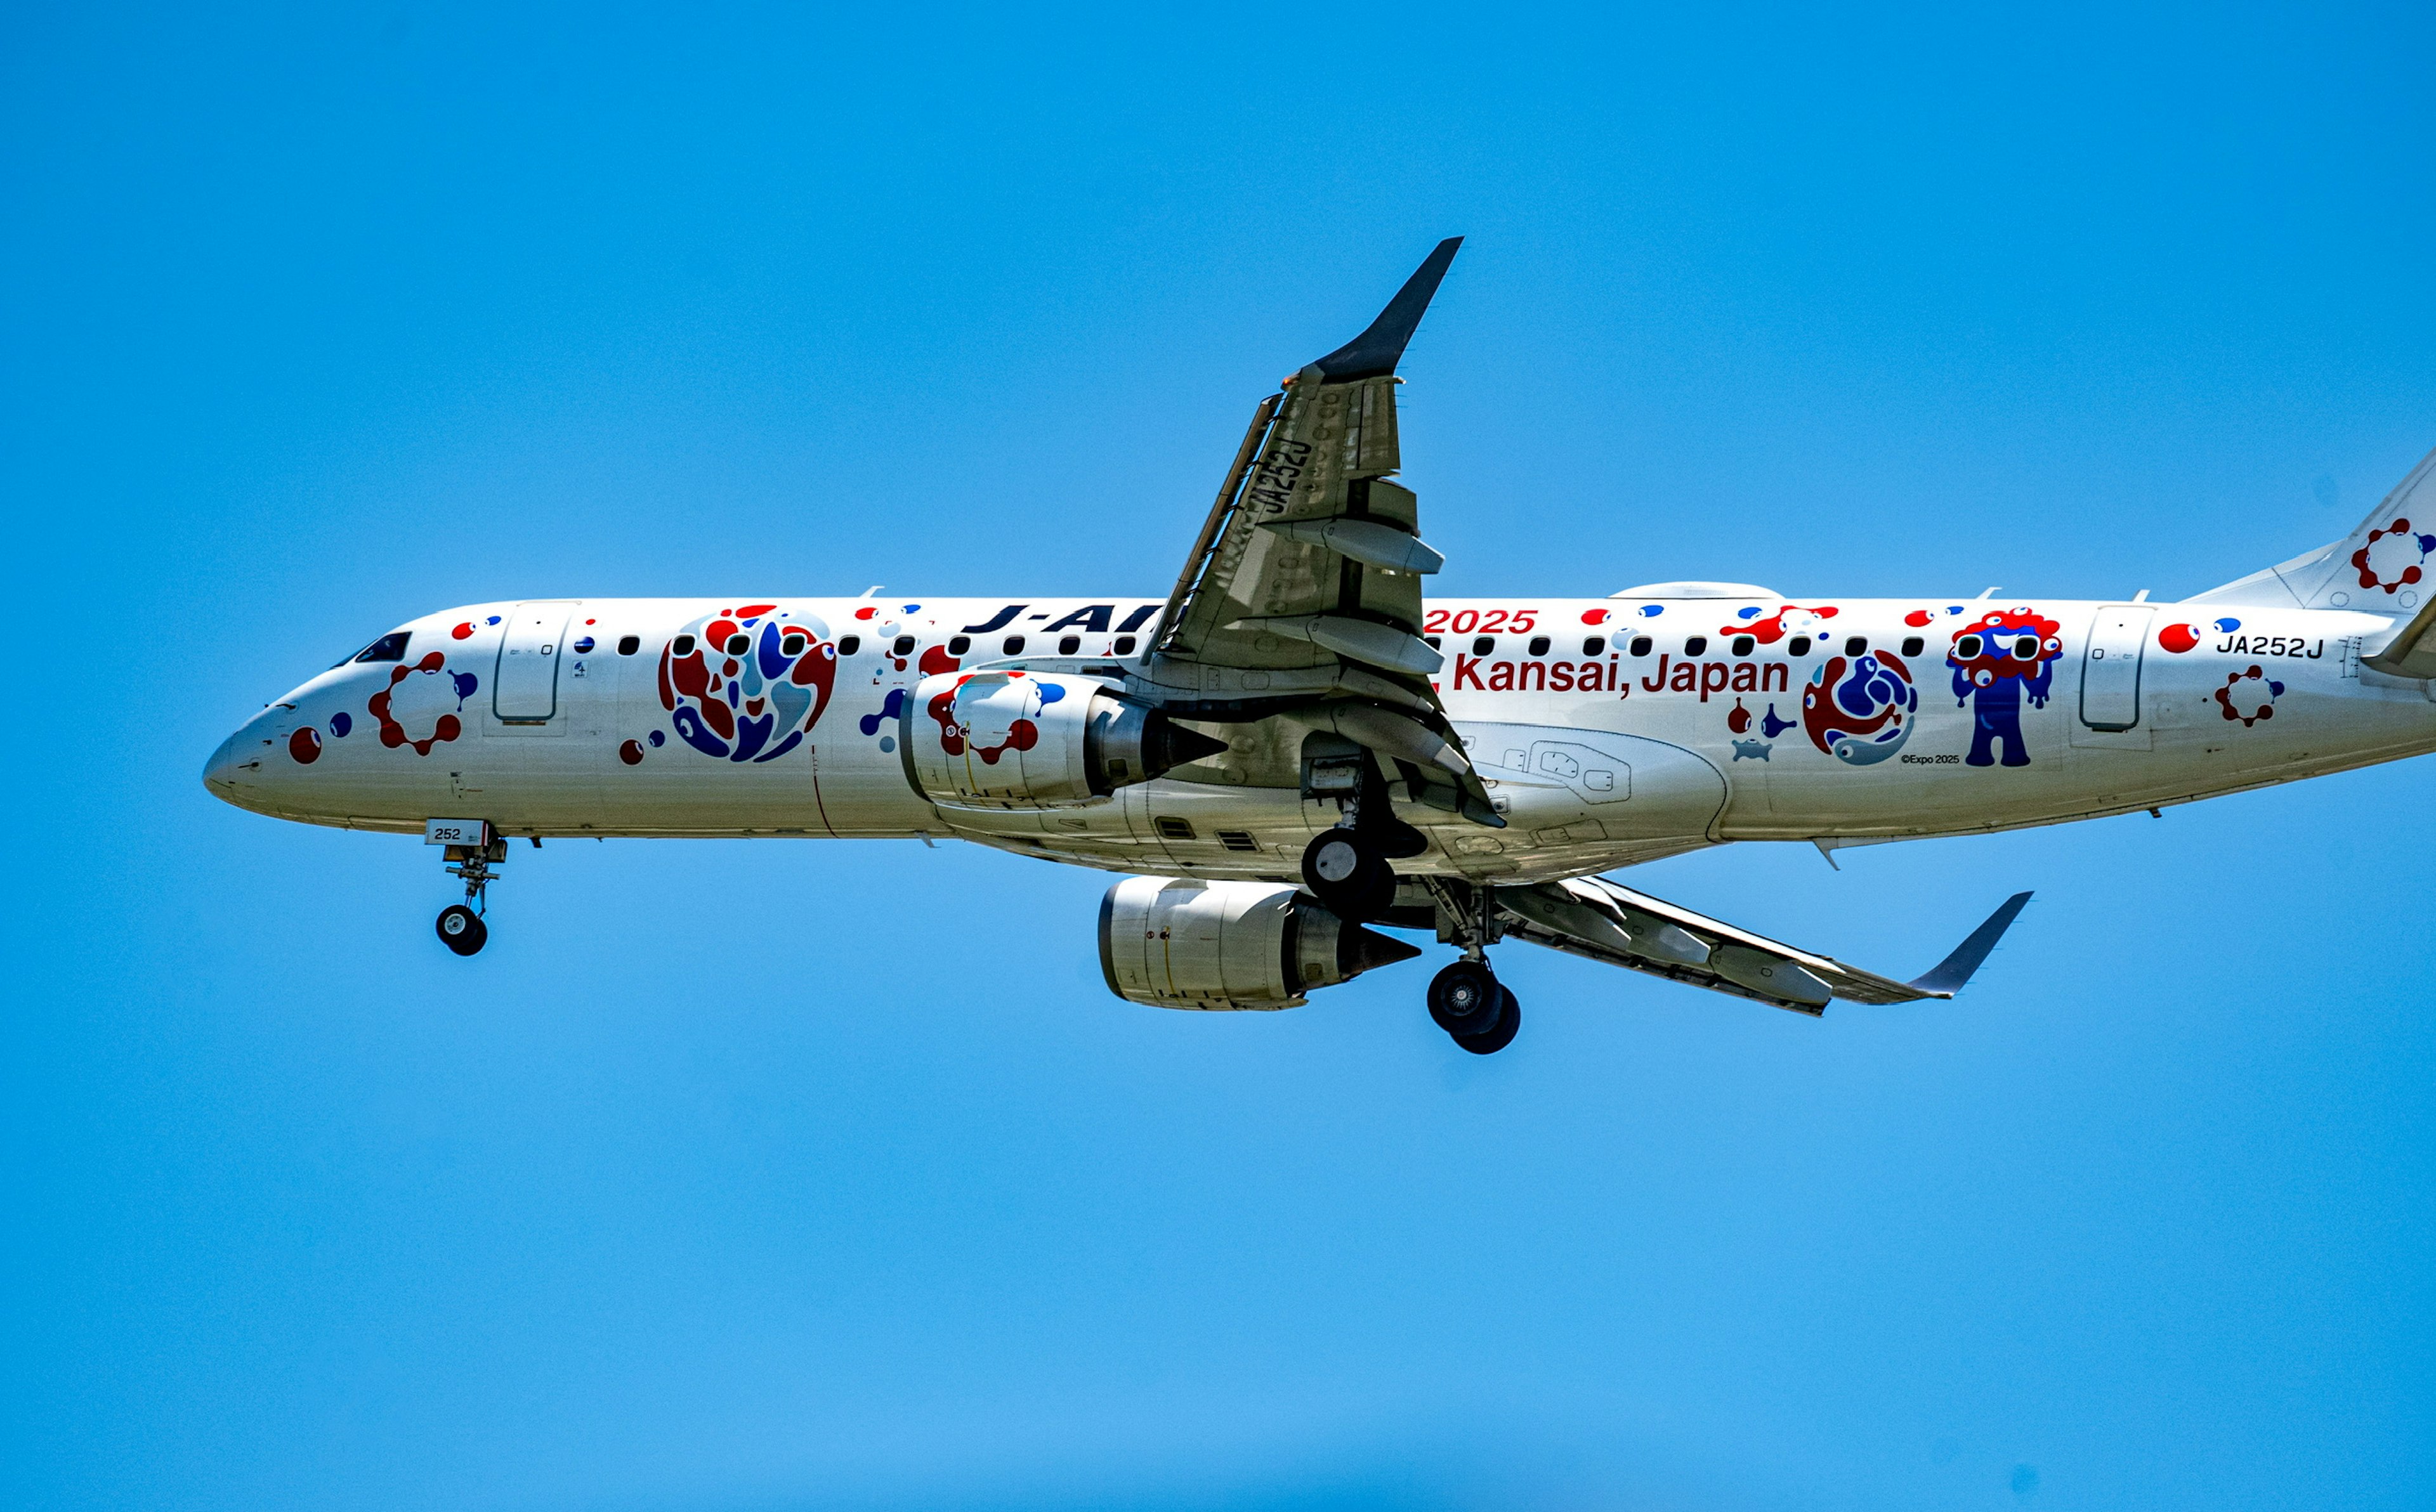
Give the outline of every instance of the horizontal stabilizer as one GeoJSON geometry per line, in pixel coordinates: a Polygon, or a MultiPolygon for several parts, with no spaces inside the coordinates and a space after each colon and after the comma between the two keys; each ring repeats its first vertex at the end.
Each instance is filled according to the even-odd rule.
{"type": "Polygon", "coordinates": [[[2033,895],[2027,891],[2012,895],[2002,905],[1935,968],[1908,983],[1923,992],[1940,997],[1950,997],[1965,986],[2033,895]]]}

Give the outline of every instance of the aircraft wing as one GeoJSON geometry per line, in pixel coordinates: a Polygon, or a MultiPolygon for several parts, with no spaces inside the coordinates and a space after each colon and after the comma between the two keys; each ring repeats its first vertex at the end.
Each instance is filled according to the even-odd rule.
{"type": "Polygon", "coordinates": [[[1421,636],[1422,582],[1444,559],[1418,537],[1417,495],[1390,479],[1399,468],[1395,368],[1461,243],[1458,236],[1440,243],[1362,336],[1298,371],[1260,406],[1143,656],[1144,674],[1185,717],[1239,718],[1291,707],[1306,725],[1331,729],[1406,767],[1444,806],[1489,826],[1500,824],[1430,681],[1443,659],[1421,636]]]}
{"type": "Polygon", "coordinates": [[[1820,1015],[1833,998],[1875,1005],[1953,997],[1964,986],[2029,900],[2028,892],[2013,895],[1932,971],[1905,982],[1794,947],[1598,878],[1585,878],[1527,887],[1497,887],[1493,898],[1504,934],[1588,958],[1808,1014],[1820,1015]]]}

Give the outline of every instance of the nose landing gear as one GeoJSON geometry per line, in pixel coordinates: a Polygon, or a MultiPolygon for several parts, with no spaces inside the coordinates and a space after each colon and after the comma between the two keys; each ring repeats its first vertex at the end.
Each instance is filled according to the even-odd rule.
{"type": "Polygon", "coordinates": [[[440,940],[458,956],[470,957],[482,949],[487,941],[487,927],[482,916],[487,907],[486,892],[493,876],[492,867],[505,863],[507,849],[506,838],[494,838],[479,845],[446,845],[443,869],[464,881],[466,902],[442,910],[434,924],[440,940]]]}

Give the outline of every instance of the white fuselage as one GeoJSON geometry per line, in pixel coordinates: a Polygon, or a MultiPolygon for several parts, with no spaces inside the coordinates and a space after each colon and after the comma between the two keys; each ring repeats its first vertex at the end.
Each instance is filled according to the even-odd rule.
{"type": "MultiPolygon", "coordinates": [[[[1447,657],[1436,686],[1507,826],[1496,830],[1416,803],[1396,807],[1431,843],[1401,870],[1522,880],[1591,873],[1725,841],[1903,838],[2010,828],[2147,808],[2436,750],[2430,685],[2362,669],[2358,649],[2394,625],[2381,615],[2210,605],[1944,600],[1793,600],[1750,599],[1433,600],[1424,628],[1447,657]]],[[[344,662],[249,720],[210,761],[206,783],[229,802],[279,817],[357,828],[420,832],[430,818],[480,818],[509,836],[959,837],[1083,865],[1174,875],[1291,878],[1307,840],[1337,820],[1336,805],[1274,783],[1277,762],[1216,756],[1091,802],[1032,811],[942,808],[915,789],[903,758],[908,694],[927,674],[1019,659],[1114,679],[1134,667],[1161,605],[1150,600],[563,600],[471,606],[412,621],[396,660],[344,662]],[[754,608],[800,635],[762,679],[749,651],[708,693],[670,682],[670,644],[754,608]]],[[[1257,741],[1256,726],[1195,725],[1219,737],[1257,741]]],[[[1258,692],[1261,673],[1229,672],[1231,693],[1258,692]]]]}

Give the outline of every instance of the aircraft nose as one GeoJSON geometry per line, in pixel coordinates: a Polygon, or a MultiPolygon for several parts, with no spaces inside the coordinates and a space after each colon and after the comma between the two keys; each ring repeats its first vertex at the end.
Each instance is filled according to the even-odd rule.
{"type": "Polygon", "coordinates": [[[258,777],[261,763],[258,754],[261,742],[251,738],[249,729],[241,729],[225,739],[205,763],[202,777],[206,789],[214,795],[235,803],[240,789],[258,777]]]}

